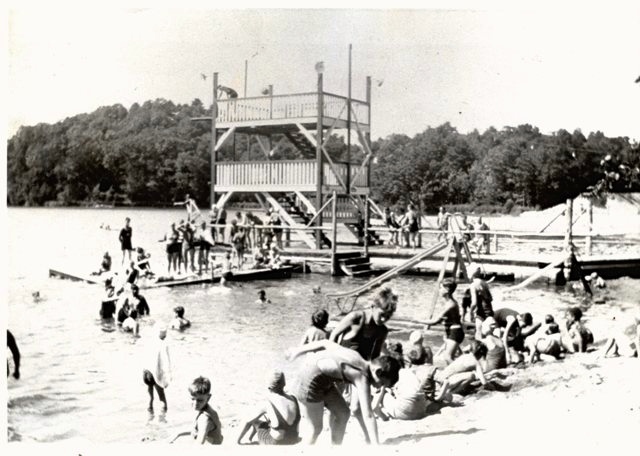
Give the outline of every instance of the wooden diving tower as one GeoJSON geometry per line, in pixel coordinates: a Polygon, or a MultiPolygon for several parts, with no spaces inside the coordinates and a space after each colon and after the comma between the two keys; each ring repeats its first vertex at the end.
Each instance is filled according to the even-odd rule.
{"type": "Polygon", "coordinates": [[[325,92],[323,88],[323,73],[318,71],[316,92],[274,95],[272,88],[266,96],[238,98],[218,97],[218,73],[213,74],[213,104],[215,116],[195,119],[211,121],[211,152],[210,203],[222,209],[234,193],[253,193],[263,208],[268,203],[279,213],[284,224],[311,248],[320,248],[331,241],[319,230],[313,232],[301,230],[310,222],[321,228],[324,220],[331,217],[331,205],[325,204],[335,190],[337,197],[337,219],[354,233],[356,224],[363,224],[363,217],[368,217],[367,204],[370,187],[370,160],[372,156],[370,135],[371,119],[371,77],[366,78],[366,101],[325,92]],[[264,153],[265,159],[256,161],[219,161],[218,154],[224,143],[237,134],[252,135],[264,153]],[[340,132],[350,135],[354,132],[365,154],[364,159],[358,163],[333,162],[326,149],[326,141],[335,132],[340,132]],[[274,160],[272,154],[286,139],[300,152],[301,160],[274,160]],[[284,192],[291,196],[299,216],[293,216],[290,206],[285,207],[271,194],[284,192]],[[274,145],[273,135],[282,137],[274,145]]]}

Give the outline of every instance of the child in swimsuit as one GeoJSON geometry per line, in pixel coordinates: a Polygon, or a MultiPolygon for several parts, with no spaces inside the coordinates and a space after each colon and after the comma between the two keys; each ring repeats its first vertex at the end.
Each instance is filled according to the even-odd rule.
{"type": "Polygon", "coordinates": [[[242,444],[242,439],[250,429],[249,443],[253,438],[257,436],[257,443],[264,445],[291,445],[299,442],[298,428],[301,417],[297,399],[293,396],[284,392],[285,380],[284,374],[278,370],[270,373],[268,380],[269,396],[255,417],[247,421],[237,440],[237,444],[242,444]]]}
{"type": "Polygon", "coordinates": [[[183,306],[178,306],[173,309],[175,316],[171,323],[171,328],[173,329],[182,330],[190,326],[190,321],[185,318],[184,317],[185,310],[183,306]]]}
{"type": "Polygon", "coordinates": [[[321,309],[314,312],[311,319],[312,325],[307,330],[304,335],[302,339],[302,345],[315,341],[320,340],[324,340],[329,338],[329,334],[326,329],[327,323],[328,325],[329,315],[327,311],[323,309],[321,309]]]}
{"type": "Polygon", "coordinates": [[[458,303],[452,296],[457,286],[456,282],[451,279],[444,279],[440,286],[440,293],[445,301],[445,309],[438,317],[425,322],[427,326],[443,322],[446,336],[443,359],[449,365],[457,355],[459,351],[459,346],[464,339],[465,334],[462,325],[460,310],[458,303]]]}
{"type": "Polygon", "coordinates": [[[221,423],[217,413],[209,404],[211,387],[211,383],[209,379],[201,376],[194,380],[189,387],[189,391],[194,409],[197,413],[195,420],[193,430],[178,433],[169,443],[173,443],[177,439],[184,436],[191,436],[196,444],[203,444],[207,443],[217,445],[221,444],[223,440],[221,429],[221,423]]]}
{"type": "Polygon", "coordinates": [[[295,386],[294,395],[297,399],[303,415],[312,429],[311,435],[306,439],[307,443],[313,444],[322,430],[322,420],[324,408],[328,409],[330,413],[331,440],[333,444],[341,444],[350,414],[348,405],[336,387],[335,382],[344,382],[354,387],[354,395],[360,406],[360,417],[365,427],[365,440],[379,444],[376,420],[371,407],[371,387],[392,386],[397,382],[400,365],[397,360],[389,356],[381,356],[372,361],[365,360],[354,350],[348,349],[328,340],[321,340],[297,347],[288,353],[288,357],[293,359],[305,353],[319,352],[305,357],[303,364],[298,372],[298,381],[295,386]]]}

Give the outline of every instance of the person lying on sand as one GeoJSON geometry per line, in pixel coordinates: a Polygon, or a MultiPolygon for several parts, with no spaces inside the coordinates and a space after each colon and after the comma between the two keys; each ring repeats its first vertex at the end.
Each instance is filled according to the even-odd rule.
{"type": "MultiPolygon", "coordinates": [[[[601,353],[606,357],[615,357],[619,356],[640,357],[640,313],[632,318],[628,325],[623,324],[625,323],[618,322],[618,327],[623,327],[616,331],[610,336],[601,350],[601,353]]],[[[625,318],[620,318],[620,320],[625,320],[625,318]]]]}

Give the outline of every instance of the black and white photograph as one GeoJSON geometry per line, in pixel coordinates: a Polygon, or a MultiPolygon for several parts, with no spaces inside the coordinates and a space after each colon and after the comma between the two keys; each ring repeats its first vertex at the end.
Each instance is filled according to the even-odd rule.
{"type": "Polygon", "coordinates": [[[593,454],[630,453],[640,428],[640,4],[629,2],[438,2],[222,4],[188,1],[152,3],[9,2],[5,11],[5,151],[2,164],[2,305],[7,344],[3,447],[10,454],[92,454],[115,451],[183,454],[195,445],[218,445],[225,454],[246,451],[251,446],[287,445],[293,453],[424,452],[435,454],[568,453],[593,454]]]}

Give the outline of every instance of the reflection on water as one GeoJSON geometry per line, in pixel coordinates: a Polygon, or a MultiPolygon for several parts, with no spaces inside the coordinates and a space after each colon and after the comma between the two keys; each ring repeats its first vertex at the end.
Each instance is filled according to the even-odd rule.
{"type": "MultiPolygon", "coordinates": [[[[76,271],[94,270],[105,249],[119,262],[117,232],[99,229],[101,222],[117,228],[126,215],[132,216],[134,246],[142,245],[152,253],[153,266],[159,271],[165,266],[162,247],[157,241],[172,220],[183,216],[182,212],[167,210],[9,209],[9,231],[8,326],[16,337],[23,357],[20,381],[9,379],[8,418],[10,440],[49,442],[77,438],[98,442],[139,442],[142,438],[159,439],[167,437],[177,429],[188,429],[193,418],[187,388],[191,380],[202,374],[212,380],[212,404],[219,412],[224,426],[245,418],[249,409],[264,393],[265,372],[277,365],[287,366],[282,354],[286,348],[299,342],[315,309],[325,306],[333,316],[338,310],[323,294],[357,286],[366,280],[336,279],[320,274],[300,275],[291,280],[232,284],[230,289],[208,286],[148,290],[144,293],[151,307],[151,316],[141,319],[141,337],[137,339],[119,331],[105,332],[98,316],[100,287],[67,281],[47,278],[47,268],[61,264],[76,271]],[[153,339],[155,322],[168,322],[176,305],[184,306],[193,326],[184,332],[171,331],[168,337],[173,361],[173,380],[167,391],[169,413],[151,416],[146,412],[147,396],[141,369],[145,348],[153,339]],[[255,304],[258,289],[264,289],[273,304],[255,304]],[[40,290],[41,302],[34,302],[32,292],[40,290]],[[320,285],[322,294],[313,292],[320,285]]],[[[397,318],[425,320],[434,292],[434,278],[400,277],[389,283],[400,296],[397,318]]],[[[579,299],[572,293],[541,287],[519,290],[503,303],[518,310],[529,310],[538,318],[576,304],[579,299]]],[[[609,282],[605,304],[591,307],[586,317],[606,315],[613,307],[626,309],[637,305],[636,297],[640,291],[640,280],[621,279],[609,282]]],[[[437,330],[431,340],[438,341],[442,335],[437,330]]],[[[365,305],[367,300],[361,297],[357,305],[365,305]]],[[[495,286],[498,299],[500,286],[495,286]]]]}

